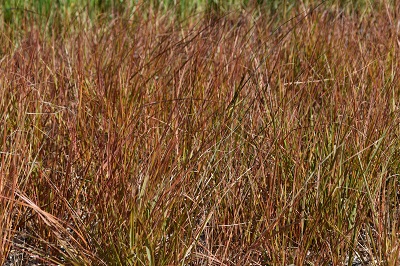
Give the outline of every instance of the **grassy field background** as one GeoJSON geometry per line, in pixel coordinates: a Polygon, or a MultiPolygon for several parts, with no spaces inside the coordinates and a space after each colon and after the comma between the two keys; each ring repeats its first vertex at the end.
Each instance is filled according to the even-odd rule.
{"type": "Polygon", "coordinates": [[[0,265],[25,265],[29,262],[47,265],[313,265],[399,265],[400,261],[400,89],[399,70],[400,5],[395,1],[211,1],[89,1],[60,0],[31,1],[3,0],[0,18],[0,265]]]}

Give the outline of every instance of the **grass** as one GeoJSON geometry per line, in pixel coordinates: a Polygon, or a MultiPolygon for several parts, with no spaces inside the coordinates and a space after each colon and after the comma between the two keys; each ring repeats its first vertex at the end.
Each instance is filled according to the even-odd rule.
{"type": "Polygon", "coordinates": [[[305,1],[297,4],[288,0],[285,8],[276,1],[231,1],[226,7],[216,1],[179,1],[181,9],[171,9],[172,1],[121,4],[117,1],[90,1],[84,6],[72,1],[43,1],[36,5],[22,1],[4,1],[1,15],[0,66],[0,265],[5,264],[8,257],[21,257],[20,266],[32,261],[53,265],[291,265],[348,265],[360,260],[366,265],[398,265],[400,260],[400,180],[399,49],[398,4],[390,1],[305,1]],[[53,8],[63,3],[64,9],[53,8]]]}

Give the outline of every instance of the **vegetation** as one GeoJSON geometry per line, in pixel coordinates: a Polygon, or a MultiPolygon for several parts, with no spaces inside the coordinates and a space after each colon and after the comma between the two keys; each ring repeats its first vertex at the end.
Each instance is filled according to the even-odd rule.
{"type": "Polygon", "coordinates": [[[351,265],[354,261],[367,265],[399,265],[400,261],[400,79],[399,5],[396,1],[166,1],[94,1],[55,0],[33,1],[4,0],[2,5],[0,49],[0,264],[39,262],[50,265],[351,265]]]}

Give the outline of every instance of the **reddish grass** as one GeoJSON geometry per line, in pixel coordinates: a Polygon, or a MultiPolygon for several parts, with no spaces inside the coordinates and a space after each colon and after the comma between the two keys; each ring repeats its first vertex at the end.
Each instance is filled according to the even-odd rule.
{"type": "Polygon", "coordinates": [[[77,20],[57,32],[45,32],[34,23],[26,23],[17,37],[15,31],[6,29],[1,36],[0,107],[1,120],[0,201],[0,263],[4,262],[11,247],[33,255],[49,264],[78,265],[270,265],[342,265],[359,256],[372,265],[398,265],[400,259],[399,226],[400,155],[399,126],[399,16],[391,9],[361,15],[344,13],[323,5],[305,14],[300,7],[291,11],[294,18],[285,23],[251,10],[232,12],[225,15],[199,15],[180,22],[169,15],[151,11],[107,19],[100,18],[90,25],[77,20]],[[24,232],[24,242],[14,240],[21,237],[24,232]]]}

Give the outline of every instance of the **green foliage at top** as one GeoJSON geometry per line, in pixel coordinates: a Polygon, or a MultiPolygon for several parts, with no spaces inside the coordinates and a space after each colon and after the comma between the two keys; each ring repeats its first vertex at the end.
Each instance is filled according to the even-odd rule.
{"type": "Polygon", "coordinates": [[[158,10],[164,12],[173,10],[172,14],[180,17],[184,17],[196,12],[225,12],[235,9],[247,8],[251,7],[256,8],[262,12],[282,15],[279,17],[286,16],[295,6],[310,7],[318,5],[326,5],[335,8],[339,8],[349,12],[356,11],[364,12],[373,10],[378,7],[383,1],[361,0],[352,1],[346,0],[305,0],[301,1],[291,0],[151,0],[147,1],[133,0],[88,0],[84,1],[72,0],[39,0],[35,1],[13,0],[3,0],[1,6],[0,19],[6,24],[18,24],[23,23],[26,18],[34,17],[41,23],[45,23],[49,26],[56,22],[64,24],[83,12],[89,15],[92,20],[100,15],[106,15],[111,18],[118,14],[131,14],[137,9],[138,5],[147,5],[148,10],[158,10]]]}

